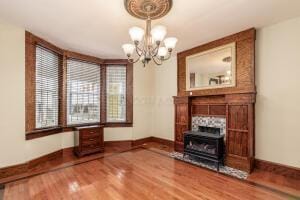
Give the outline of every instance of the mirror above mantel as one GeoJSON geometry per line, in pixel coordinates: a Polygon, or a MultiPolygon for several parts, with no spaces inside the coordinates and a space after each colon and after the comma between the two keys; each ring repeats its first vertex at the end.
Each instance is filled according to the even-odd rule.
{"type": "Polygon", "coordinates": [[[186,57],[186,90],[188,91],[209,89],[230,87],[234,87],[236,84],[236,46],[235,42],[221,46],[202,52],[192,55],[186,57]]]}

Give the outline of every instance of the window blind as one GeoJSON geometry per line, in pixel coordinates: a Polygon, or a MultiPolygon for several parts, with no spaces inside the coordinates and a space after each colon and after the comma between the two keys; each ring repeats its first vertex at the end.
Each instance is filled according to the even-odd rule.
{"type": "Polygon", "coordinates": [[[41,46],[36,46],[36,65],[35,88],[36,107],[35,111],[36,115],[36,123],[35,128],[42,128],[53,127],[58,126],[59,92],[59,55],[52,51],[45,48],[41,46]]]}
{"type": "Polygon", "coordinates": [[[122,65],[113,65],[111,66],[107,66],[106,71],[106,96],[107,118],[107,122],[122,122],[126,121],[126,66],[122,65]]]}
{"type": "Polygon", "coordinates": [[[67,124],[80,124],[87,123],[100,122],[100,66],[96,64],[72,59],[68,59],[67,62],[67,124]]]}

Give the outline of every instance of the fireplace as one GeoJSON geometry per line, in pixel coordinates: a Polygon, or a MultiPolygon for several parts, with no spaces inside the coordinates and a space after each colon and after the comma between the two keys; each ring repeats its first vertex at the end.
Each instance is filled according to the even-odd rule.
{"type": "Polygon", "coordinates": [[[184,133],[184,156],[187,155],[194,156],[203,159],[211,161],[215,163],[218,171],[219,171],[219,167],[220,163],[224,164],[224,135],[220,134],[221,130],[220,128],[202,126],[198,126],[198,131],[188,131],[184,133]]]}

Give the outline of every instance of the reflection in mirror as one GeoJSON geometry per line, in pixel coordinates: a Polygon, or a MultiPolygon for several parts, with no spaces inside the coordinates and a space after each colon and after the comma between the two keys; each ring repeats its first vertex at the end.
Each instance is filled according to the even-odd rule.
{"type": "Polygon", "coordinates": [[[235,43],[226,45],[198,54],[187,57],[186,60],[187,70],[186,68],[187,76],[187,90],[204,89],[225,87],[230,87],[235,86],[235,62],[236,58],[235,53],[235,43]]]}

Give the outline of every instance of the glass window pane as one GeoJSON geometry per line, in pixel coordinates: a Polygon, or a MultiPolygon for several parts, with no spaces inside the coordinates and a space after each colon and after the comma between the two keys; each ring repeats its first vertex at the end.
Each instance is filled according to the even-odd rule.
{"type": "Polygon", "coordinates": [[[35,85],[36,89],[35,93],[36,99],[36,112],[35,110],[36,116],[36,128],[42,128],[58,126],[58,122],[59,92],[59,57],[56,53],[49,50],[40,46],[36,46],[36,75],[35,79],[36,84],[35,85]]]}
{"type": "Polygon", "coordinates": [[[119,66],[113,65],[107,67],[106,82],[106,94],[107,118],[107,122],[122,122],[126,121],[126,66],[121,65],[119,66]]]}
{"type": "Polygon", "coordinates": [[[67,62],[67,124],[78,124],[89,123],[100,122],[100,66],[96,64],[70,59],[68,59],[67,62]]]}

